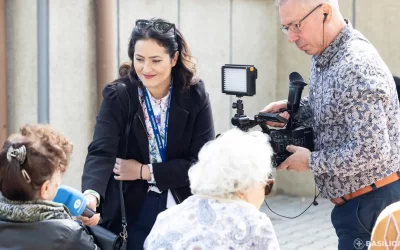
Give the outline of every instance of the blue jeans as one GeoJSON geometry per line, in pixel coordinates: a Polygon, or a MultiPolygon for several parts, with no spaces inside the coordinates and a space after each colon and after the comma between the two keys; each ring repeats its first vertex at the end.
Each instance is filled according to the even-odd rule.
{"type": "Polygon", "coordinates": [[[150,232],[154,224],[159,213],[166,210],[167,197],[167,193],[160,194],[151,191],[147,193],[147,194],[143,205],[137,221],[133,226],[129,228],[128,233],[128,239],[127,250],[142,250],[145,240],[150,232]]]}
{"type": "Polygon", "coordinates": [[[335,206],[331,214],[331,219],[337,235],[339,239],[338,250],[364,250],[368,249],[367,245],[367,241],[370,241],[372,230],[379,215],[384,208],[393,203],[400,200],[400,179],[390,184],[350,200],[343,204],[338,206],[335,206]]]}

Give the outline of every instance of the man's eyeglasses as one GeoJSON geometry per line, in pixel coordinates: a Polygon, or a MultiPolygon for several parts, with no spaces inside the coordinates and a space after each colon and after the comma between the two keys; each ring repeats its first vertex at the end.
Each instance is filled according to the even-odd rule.
{"type": "Polygon", "coordinates": [[[312,10],[296,24],[292,24],[287,26],[283,25],[282,26],[280,29],[286,34],[288,34],[289,30],[289,29],[293,32],[297,34],[301,32],[301,28],[300,27],[302,22],[309,16],[317,9],[323,5],[321,4],[317,6],[312,10]]]}
{"type": "Polygon", "coordinates": [[[143,20],[141,19],[136,21],[136,25],[139,31],[145,30],[151,27],[156,31],[161,33],[165,33],[169,31],[172,28],[174,28],[174,35],[176,35],[176,33],[175,24],[167,22],[159,21],[155,21],[143,20]]]}

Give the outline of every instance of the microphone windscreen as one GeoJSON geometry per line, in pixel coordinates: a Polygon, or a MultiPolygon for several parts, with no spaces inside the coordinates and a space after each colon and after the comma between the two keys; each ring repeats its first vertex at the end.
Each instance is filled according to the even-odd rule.
{"type": "Polygon", "coordinates": [[[83,213],[85,209],[87,204],[84,195],[78,190],[71,187],[65,186],[60,186],[54,199],[53,198],[53,202],[55,202],[63,204],[67,207],[70,212],[72,216],[79,216],[83,213]]]}
{"type": "Polygon", "coordinates": [[[289,82],[304,81],[301,75],[297,72],[292,72],[289,76],[289,82]]]}

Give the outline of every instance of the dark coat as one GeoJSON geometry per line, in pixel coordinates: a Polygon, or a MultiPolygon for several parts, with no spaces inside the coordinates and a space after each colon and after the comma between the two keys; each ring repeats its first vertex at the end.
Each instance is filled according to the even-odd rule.
{"type": "Polygon", "coordinates": [[[34,249],[49,250],[74,250],[78,249],[83,250],[102,250],[94,244],[93,239],[81,225],[70,219],[51,219],[49,220],[34,222],[11,222],[0,220],[0,234],[1,238],[0,243],[0,250],[30,250],[34,249]]]}
{"type": "MultiPolygon", "coordinates": [[[[191,195],[189,186],[188,171],[192,164],[197,161],[199,152],[202,146],[215,137],[211,108],[208,96],[203,82],[199,80],[199,83],[190,87],[190,89],[184,92],[177,88],[173,88],[169,117],[167,145],[167,162],[152,164],[157,187],[161,191],[171,190],[176,202],[180,203],[191,195]]],[[[127,114],[127,107],[114,84],[107,84],[103,91],[103,100],[97,118],[93,140],[89,146],[82,179],[82,191],[89,189],[97,191],[101,197],[100,211],[103,219],[102,225],[116,233],[121,231],[121,214],[119,196],[119,184],[114,179],[113,169],[116,157],[121,157],[121,147],[120,138],[124,133],[127,114]]],[[[128,144],[127,159],[134,159],[143,164],[149,164],[149,149],[147,133],[145,127],[143,111],[139,103],[138,86],[130,81],[129,78],[123,78],[118,80],[125,82],[130,95],[133,109],[133,115],[128,144]]],[[[141,207],[148,189],[148,181],[140,180],[124,181],[124,199],[128,223],[128,227],[136,222],[141,207]]]]}

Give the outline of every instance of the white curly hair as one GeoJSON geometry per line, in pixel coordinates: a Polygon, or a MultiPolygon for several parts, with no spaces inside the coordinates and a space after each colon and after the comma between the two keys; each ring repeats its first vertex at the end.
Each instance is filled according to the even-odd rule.
{"type": "Polygon", "coordinates": [[[272,148],[269,142],[269,136],[258,131],[250,132],[244,132],[235,128],[224,133],[214,140],[209,142],[203,147],[199,153],[199,161],[189,169],[190,188],[193,194],[205,195],[209,196],[225,198],[234,198],[237,192],[245,192],[262,184],[266,184],[267,177],[272,172],[271,159],[273,152],[272,148]]]}

